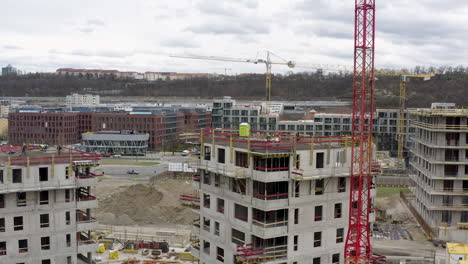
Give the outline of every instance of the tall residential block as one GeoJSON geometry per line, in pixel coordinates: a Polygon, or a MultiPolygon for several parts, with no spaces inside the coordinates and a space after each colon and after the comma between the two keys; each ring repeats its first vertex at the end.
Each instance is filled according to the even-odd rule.
{"type": "Polygon", "coordinates": [[[96,174],[92,173],[99,164],[99,157],[81,152],[46,150],[39,150],[32,147],[7,147],[11,149],[2,148],[0,155],[0,263],[49,264],[64,264],[91,263],[93,253],[97,248],[97,242],[92,239],[91,234],[97,227],[97,222],[92,216],[93,209],[98,208],[96,197],[92,195],[94,187],[97,183],[96,174]]]}
{"type": "Polygon", "coordinates": [[[468,242],[468,109],[438,109],[434,106],[430,109],[420,109],[412,113],[413,117],[411,124],[415,129],[415,133],[413,137],[414,146],[411,150],[412,156],[410,163],[415,172],[410,175],[414,182],[412,189],[414,195],[413,204],[417,211],[434,233],[441,239],[449,241],[468,242]]]}
{"type": "Polygon", "coordinates": [[[236,130],[222,129],[203,130],[200,160],[200,177],[194,177],[193,185],[196,190],[195,196],[182,198],[201,204],[194,208],[193,241],[192,254],[199,258],[201,263],[291,263],[304,264],[343,263],[344,244],[348,226],[350,187],[349,179],[351,152],[349,137],[321,137],[299,136],[295,133],[264,131],[252,131],[241,136],[236,130]]]}

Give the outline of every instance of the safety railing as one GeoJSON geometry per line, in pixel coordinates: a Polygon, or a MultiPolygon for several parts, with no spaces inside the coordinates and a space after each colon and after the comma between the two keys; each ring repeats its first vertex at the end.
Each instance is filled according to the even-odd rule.
{"type": "Polygon", "coordinates": [[[280,245],[269,247],[258,247],[251,244],[245,245],[237,245],[237,249],[236,258],[243,263],[255,263],[264,262],[268,261],[287,257],[287,245],[280,245]]]}

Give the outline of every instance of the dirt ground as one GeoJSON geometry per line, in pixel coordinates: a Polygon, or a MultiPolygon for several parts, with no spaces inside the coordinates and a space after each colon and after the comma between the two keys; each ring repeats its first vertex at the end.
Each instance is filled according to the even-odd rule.
{"type": "Polygon", "coordinates": [[[192,213],[190,208],[183,207],[179,199],[179,194],[189,194],[192,190],[191,181],[186,179],[175,179],[165,178],[156,180],[144,181],[119,180],[107,178],[102,178],[98,184],[96,192],[99,203],[99,209],[95,214],[100,224],[109,225],[136,226],[134,225],[142,226],[175,227],[178,225],[189,225],[192,221],[192,213]]]}

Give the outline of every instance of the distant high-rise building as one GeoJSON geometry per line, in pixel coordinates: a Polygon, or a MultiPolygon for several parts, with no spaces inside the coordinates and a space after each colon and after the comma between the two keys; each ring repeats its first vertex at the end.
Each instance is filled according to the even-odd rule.
{"type": "Polygon", "coordinates": [[[99,95],[85,94],[81,94],[73,93],[75,94],[67,95],[66,98],[66,104],[70,106],[89,105],[99,105],[100,103],[100,97],[99,95]]]}
{"type": "Polygon", "coordinates": [[[8,65],[7,66],[2,68],[2,74],[3,76],[8,75],[14,75],[18,74],[18,70],[17,69],[13,67],[10,64],[8,65]]]}

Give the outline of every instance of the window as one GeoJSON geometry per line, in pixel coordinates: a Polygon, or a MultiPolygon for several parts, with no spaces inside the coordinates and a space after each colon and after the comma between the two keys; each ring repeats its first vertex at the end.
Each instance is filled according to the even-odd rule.
{"type": "Polygon", "coordinates": [[[48,181],[48,168],[46,167],[41,167],[43,168],[39,168],[39,181],[43,182],[44,181],[48,181]]]}
{"type": "Polygon", "coordinates": [[[221,262],[224,262],[224,249],[223,249],[219,247],[217,247],[217,260],[221,262]]]}
{"type": "Polygon", "coordinates": [[[321,262],[320,257],[316,257],[318,258],[313,258],[313,264],[320,264],[321,262]]]}
{"type": "Polygon", "coordinates": [[[4,182],[3,174],[3,170],[0,170],[0,184],[3,184],[4,182]]]}
{"type": "Polygon", "coordinates": [[[49,192],[47,191],[40,191],[39,194],[39,204],[41,205],[45,205],[49,203],[49,192]]]}
{"type": "Polygon", "coordinates": [[[0,232],[5,232],[5,218],[0,218],[0,232]]]}
{"type": "Polygon", "coordinates": [[[217,198],[217,212],[224,214],[224,200],[220,198],[217,198]]]}
{"type": "Polygon", "coordinates": [[[65,179],[69,179],[70,173],[69,167],[65,167],[65,179]]]}
{"type": "Polygon", "coordinates": [[[45,228],[49,227],[49,214],[41,214],[40,217],[40,226],[41,228],[45,228]]]}
{"type": "Polygon", "coordinates": [[[210,219],[206,217],[203,217],[203,226],[204,230],[210,232],[210,219]]]}
{"type": "Polygon", "coordinates": [[[5,206],[5,198],[4,194],[0,194],[0,208],[4,208],[5,206]]]}
{"type": "Polygon", "coordinates": [[[246,222],[248,221],[248,208],[244,206],[237,204],[235,204],[235,208],[234,215],[235,218],[246,222]]]}
{"type": "Polygon", "coordinates": [[[298,154],[297,153],[295,163],[295,167],[296,169],[300,169],[300,155],[298,154]]]}
{"type": "Polygon", "coordinates": [[[71,200],[70,190],[68,189],[66,189],[65,192],[65,202],[70,202],[71,200]]]}
{"type": "Polygon", "coordinates": [[[6,246],[6,242],[0,242],[0,256],[3,255],[7,255],[6,246]]]}
{"type": "Polygon", "coordinates": [[[314,247],[320,247],[321,245],[322,232],[314,232],[314,247]]]}
{"type": "Polygon", "coordinates": [[[336,243],[342,243],[344,240],[344,228],[338,228],[336,231],[336,243]]]}
{"type": "Polygon", "coordinates": [[[15,193],[17,194],[17,207],[23,207],[27,205],[27,199],[26,201],[27,195],[26,197],[26,192],[19,192],[15,193]]]}
{"type": "Polygon", "coordinates": [[[295,235],[294,237],[294,241],[293,250],[296,251],[298,250],[298,235],[295,235]]]}
{"type": "Polygon", "coordinates": [[[218,148],[218,163],[223,163],[224,165],[225,161],[225,149],[221,148],[218,148]]]}
{"type": "Polygon", "coordinates": [[[234,243],[238,245],[244,245],[245,243],[245,234],[242,232],[235,229],[232,229],[232,243],[234,243]]]}
{"type": "Polygon", "coordinates": [[[297,208],[295,209],[294,210],[294,224],[298,224],[299,222],[299,209],[297,208]]]}
{"type": "Polygon", "coordinates": [[[315,181],[315,195],[323,195],[324,191],[324,179],[320,179],[315,181]]]}
{"type": "Polygon", "coordinates": [[[50,248],[50,237],[41,237],[41,250],[49,250],[50,248]]]}
{"type": "Polygon", "coordinates": [[[340,254],[338,253],[334,254],[332,256],[332,264],[339,264],[340,262],[340,254]]]}
{"type": "Polygon", "coordinates": [[[70,225],[71,223],[71,219],[70,212],[68,211],[66,212],[65,213],[65,219],[66,225],[70,225]]]}
{"type": "Polygon", "coordinates": [[[323,206],[315,206],[315,215],[314,217],[315,221],[322,221],[323,217],[323,206]]]}
{"type": "Polygon", "coordinates": [[[69,247],[71,246],[71,234],[66,234],[66,246],[69,247]]]}
{"type": "Polygon", "coordinates": [[[210,242],[206,241],[204,241],[203,244],[203,251],[204,253],[209,255],[210,253],[210,242]]]}
{"type": "Polygon", "coordinates": [[[67,256],[67,264],[72,264],[72,257],[71,256],[67,256]]]}
{"type": "Polygon", "coordinates": [[[210,208],[210,195],[208,194],[203,194],[203,204],[205,208],[210,208]]]}
{"type": "Polygon", "coordinates": [[[12,172],[13,176],[12,181],[14,183],[22,183],[22,170],[20,169],[13,169],[12,172]]]}
{"type": "Polygon", "coordinates": [[[342,216],[342,204],[340,203],[336,203],[334,206],[334,217],[337,218],[341,218],[342,216]]]}
{"type": "Polygon", "coordinates": [[[46,260],[42,260],[41,264],[51,264],[51,260],[49,259],[44,259],[46,260]]]}
{"type": "Polygon", "coordinates": [[[219,187],[221,183],[220,176],[219,174],[215,174],[214,177],[214,183],[215,187],[219,187]]]}
{"type": "Polygon", "coordinates": [[[22,216],[18,216],[13,218],[14,226],[14,231],[18,231],[23,230],[23,218],[22,216]]]}
{"type": "Polygon", "coordinates": [[[28,243],[27,239],[22,239],[24,240],[18,240],[18,245],[20,255],[22,253],[27,253],[28,251],[28,243]]]}
{"type": "Polygon", "coordinates": [[[322,152],[318,153],[316,153],[316,168],[324,168],[324,153],[322,152]]]}
{"type": "Polygon", "coordinates": [[[221,235],[220,234],[220,223],[215,221],[214,230],[214,234],[217,236],[221,235]]]}
{"type": "Polygon", "coordinates": [[[204,159],[209,161],[210,159],[211,161],[211,147],[209,146],[205,146],[204,149],[204,159]]]}
{"type": "Polygon", "coordinates": [[[339,178],[338,179],[338,192],[345,192],[346,190],[346,179],[347,178],[341,177],[339,178]]]}

